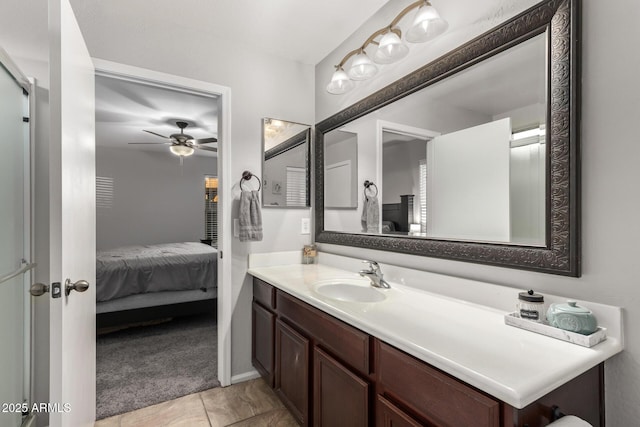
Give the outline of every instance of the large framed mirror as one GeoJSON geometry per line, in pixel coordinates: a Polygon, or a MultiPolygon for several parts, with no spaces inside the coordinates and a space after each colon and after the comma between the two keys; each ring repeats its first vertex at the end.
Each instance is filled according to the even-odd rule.
{"type": "Polygon", "coordinates": [[[263,163],[262,176],[262,201],[263,207],[280,208],[310,208],[310,181],[311,125],[270,118],[264,118],[262,122],[263,163]]]}
{"type": "Polygon", "coordinates": [[[579,201],[579,95],[578,0],[546,0],[316,125],[315,164],[315,218],[317,242],[377,249],[573,276],[580,276],[579,201]],[[329,142],[346,133],[356,135],[358,156],[357,167],[358,200],[356,209],[339,210],[327,203],[326,152],[329,142]]]}

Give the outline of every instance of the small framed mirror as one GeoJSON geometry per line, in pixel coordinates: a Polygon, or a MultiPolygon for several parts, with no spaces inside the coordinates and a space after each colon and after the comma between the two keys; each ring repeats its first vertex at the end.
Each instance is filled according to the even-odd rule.
{"type": "Polygon", "coordinates": [[[311,125],[270,118],[264,118],[262,124],[263,170],[262,201],[263,207],[278,208],[310,208],[310,150],[311,146],[310,135],[311,125]]]}

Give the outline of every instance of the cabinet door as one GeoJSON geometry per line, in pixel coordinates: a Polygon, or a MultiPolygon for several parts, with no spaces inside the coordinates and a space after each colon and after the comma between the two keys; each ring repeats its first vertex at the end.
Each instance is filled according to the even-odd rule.
{"type": "Polygon", "coordinates": [[[369,395],[369,384],[350,371],[322,350],[317,347],[314,350],[314,426],[337,427],[368,427],[369,395]]]}
{"type": "Polygon", "coordinates": [[[277,318],[276,323],[276,372],[275,391],[301,425],[310,425],[309,414],[309,391],[310,347],[309,340],[293,329],[281,320],[277,318]]]}
{"type": "Polygon", "coordinates": [[[252,361],[253,365],[263,377],[270,387],[274,388],[274,352],[275,348],[274,343],[275,323],[276,315],[262,307],[259,303],[253,302],[252,309],[252,361]]]}
{"type": "Polygon", "coordinates": [[[407,414],[383,397],[378,394],[376,401],[376,427],[422,427],[423,425],[415,420],[407,414]]]}

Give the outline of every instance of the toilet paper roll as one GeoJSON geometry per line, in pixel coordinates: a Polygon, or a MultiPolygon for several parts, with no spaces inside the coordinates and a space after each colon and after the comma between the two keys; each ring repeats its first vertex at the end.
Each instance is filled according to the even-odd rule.
{"type": "Polygon", "coordinates": [[[555,421],[548,425],[548,427],[594,427],[589,423],[582,419],[572,415],[567,415],[555,421]]]}

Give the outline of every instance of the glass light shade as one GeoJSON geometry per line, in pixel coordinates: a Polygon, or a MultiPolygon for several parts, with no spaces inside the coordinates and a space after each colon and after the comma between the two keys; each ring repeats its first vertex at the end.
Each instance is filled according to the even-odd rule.
{"type": "Polygon", "coordinates": [[[363,52],[355,56],[351,67],[349,70],[348,75],[351,79],[360,81],[368,79],[372,77],[376,74],[378,70],[377,66],[373,63],[366,53],[363,52]]]}
{"type": "Polygon", "coordinates": [[[338,69],[332,74],[331,82],[327,85],[326,89],[329,93],[334,94],[342,94],[347,92],[352,89],[355,85],[343,69],[338,69]]]}
{"type": "Polygon", "coordinates": [[[412,25],[408,30],[405,37],[408,42],[415,43],[425,42],[433,39],[445,32],[448,27],[448,23],[443,19],[440,16],[436,9],[431,4],[427,4],[420,7],[417,11],[412,25]]]}
{"type": "Polygon", "coordinates": [[[405,57],[409,53],[409,48],[402,42],[400,38],[395,32],[390,31],[384,35],[380,41],[374,57],[374,62],[381,64],[389,64],[397,61],[405,57]]]}
{"type": "Polygon", "coordinates": [[[184,145],[171,145],[170,148],[171,152],[176,155],[181,156],[189,156],[193,154],[195,150],[191,147],[184,145]]]}

